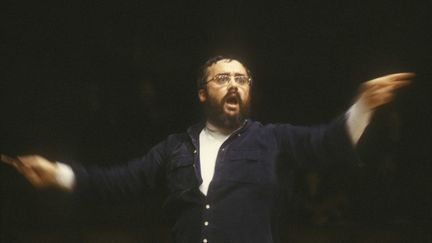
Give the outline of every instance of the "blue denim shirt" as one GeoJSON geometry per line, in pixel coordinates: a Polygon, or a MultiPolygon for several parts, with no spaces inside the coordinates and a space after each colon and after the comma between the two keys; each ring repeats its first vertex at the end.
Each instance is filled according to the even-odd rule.
{"type": "Polygon", "coordinates": [[[299,167],[319,167],[334,163],[356,163],[357,157],[345,129],[345,117],[343,115],[328,125],[310,128],[294,126],[287,124],[275,124],[263,125],[258,122],[249,120],[223,143],[218,153],[214,177],[210,184],[207,197],[198,189],[201,183],[199,153],[199,134],[204,125],[200,124],[191,127],[184,133],[171,135],[164,141],[155,146],[142,158],[130,162],[123,166],[107,169],[94,169],[74,168],[77,180],[76,193],[80,195],[111,199],[123,199],[157,190],[165,190],[167,195],[164,205],[164,211],[172,228],[174,242],[180,243],[207,242],[227,243],[231,242],[266,243],[278,242],[275,232],[274,218],[277,213],[276,204],[281,180],[291,175],[292,170],[299,167]]]}

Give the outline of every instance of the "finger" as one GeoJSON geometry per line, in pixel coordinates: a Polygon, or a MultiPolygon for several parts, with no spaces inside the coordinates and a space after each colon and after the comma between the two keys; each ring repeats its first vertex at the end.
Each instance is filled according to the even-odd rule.
{"type": "Polygon", "coordinates": [[[396,88],[402,87],[411,84],[411,81],[409,80],[402,80],[392,81],[386,80],[382,80],[380,81],[373,81],[375,82],[370,81],[363,84],[361,88],[362,91],[373,90],[378,89],[384,87],[393,86],[396,88]]]}
{"type": "Polygon", "coordinates": [[[42,182],[40,177],[34,172],[32,168],[24,166],[23,168],[22,166],[22,173],[27,180],[33,185],[39,187],[42,185],[42,182]]]}
{"type": "Polygon", "coordinates": [[[19,159],[12,157],[2,154],[0,156],[1,161],[2,161],[8,164],[15,166],[15,167],[21,165],[19,164],[23,164],[22,163],[19,159]]]}
{"type": "Polygon", "coordinates": [[[383,80],[372,82],[369,85],[373,87],[387,86],[390,85],[398,85],[402,84],[403,85],[407,85],[411,83],[413,81],[404,79],[405,80],[383,80]]]}
{"type": "Polygon", "coordinates": [[[370,92],[374,93],[377,92],[392,92],[396,90],[401,88],[410,84],[410,82],[405,82],[407,81],[402,82],[398,81],[391,84],[386,85],[382,85],[372,88],[371,88],[370,92]]]}
{"type": "Polygon", "coordinates": [[[17,156],[17,158],[21,161],[26,164],[30,163],[35,160],[35,156],[33,155],[25,155],[23,156],[17,156]]]}
{"type": "Polygon", "coordinates": [[[400,73],[396,73],[387,75],[373,79],[373,81],[377,80],[381,80],[383,79],[392,81],[401,80],[408,80],[413,78],[414,76],[415,78],[415,73],[409,72],[404,72],[400,73]]]}
{"type": "Polygon", "coordinates": [[[14,166],[14,167],[18,172],[22,174],[23,172],[22,165],[13,164],[12,166],[14,166]]]}
{"type": "Polygon", "coordinates": [[[25,156],[17,156],[18,160],[19,160],[24,164],[28,165],[29,166],[40,164],[43,159],[43,158],[37,155],[27,155],[25,156]]]}
{"type": "Polygon", "coordinates": [[[413,82],[410,80],[399,80],[401,81],[397,81],[393,82],[393,86],[397,88],[403,87],[411,84],[413,82]]]}
{"type": "Polygon", "coordinates": [[[401,80],[399,81],[384,81],[377,83],[366,83],[362,86],[361,91],[366,93],[369,92],[374,92],[377,90],[384,89],[388,89],[395,90],[408,85],[412,82],[409,80],[401,80]]]}

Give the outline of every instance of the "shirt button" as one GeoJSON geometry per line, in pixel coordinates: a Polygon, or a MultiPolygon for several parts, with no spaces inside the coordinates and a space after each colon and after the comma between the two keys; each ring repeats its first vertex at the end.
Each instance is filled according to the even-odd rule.
{"type": "Polygon", "coordinates": [[[194,150],[193,153],[196,154],[197,152],[197,150],[194,150]]]}
{"type": "Polygon", "coordinates": [[[207,239],[203,239],[203,243],[207,243],[209,241],[207,239]]]}
{"type": "Polygon", "coordinates": [[[210,209],[210,205],[208,203],[205,207],[206,209],[210,209]]]}
{"type": "Polygon", "coordinates": [[[207,221],[205,221],[204,224],[206,226],[208,226],[209,222],[207,221]]]}
{"type": "Polygon", "coordinates": [[[238,136],[240,137],[241,135],[239,132],[238,136]]]}
{"type": "Polygon", "coordinates": [[[226,149],[224,148],[220,149],[223,151],[226,149]]]}

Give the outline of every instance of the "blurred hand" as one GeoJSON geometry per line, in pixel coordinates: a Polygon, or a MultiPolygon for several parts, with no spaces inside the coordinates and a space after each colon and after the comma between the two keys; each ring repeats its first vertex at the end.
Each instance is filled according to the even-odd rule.
{"type": "Polygon", "coordinates": [[[377,78],[366,82],[361,85],[359,91],[358,97],[358,101],[362,102],[368,110],[373,110],[378,107],[388,103],[393,100],[396,90],[411,83],[411,79],[416,75],[413,73],[396,73],[377,78]]]}
{"type": "Polygon", "coordinates": [[[57,167],[56,163],[54,163],[38,155],[33,155],[19,156],[16,158],[12,158],[7,156],[1,155],[2,160],[13,165],[31,184],[37,188],[60,187],[59,183],[58,183],[56,178],[57,172],[57,167]]]}

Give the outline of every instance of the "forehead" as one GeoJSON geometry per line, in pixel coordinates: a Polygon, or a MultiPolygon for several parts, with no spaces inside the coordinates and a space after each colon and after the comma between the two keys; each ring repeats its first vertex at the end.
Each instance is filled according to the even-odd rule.
{"type": "Polygon", "coordinates": [[[241,74],[247,75],[247,72],[244,66],[240,62],[236,60],[222,59],[209,67],[208,70],[208,76],[213,76],[220,73],[224,73],[241,74]]]}

